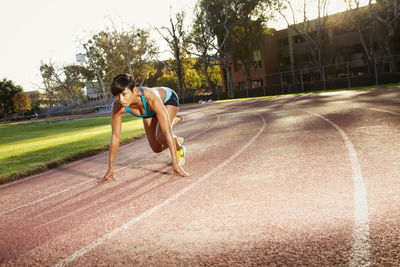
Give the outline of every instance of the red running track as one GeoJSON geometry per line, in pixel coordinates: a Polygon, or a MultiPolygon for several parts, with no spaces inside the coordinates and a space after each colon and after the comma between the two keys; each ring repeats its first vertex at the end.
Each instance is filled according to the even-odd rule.
{"type": "Polygon", "coordinates": [[[97,184],[96,179],[103,176],[107,168],[107,152],[45,173],[0,186],[0,263],[5,266],[89,266],[106,265],[121,266],[132,265],[185,266],[189,265],[348,266],[393,266],[400,264],[400,91],[397,87],[372,91],[358,91],[225,102],[182,107],[180,114],[184,121],[176,126],[175,132],[186,139],[187,157],[185,168],[194,175],[188,178],[173,178],[168,151],[158,154],[151,153],[145,139],[121,147],[117,159],[117,183],[97,184]]]}

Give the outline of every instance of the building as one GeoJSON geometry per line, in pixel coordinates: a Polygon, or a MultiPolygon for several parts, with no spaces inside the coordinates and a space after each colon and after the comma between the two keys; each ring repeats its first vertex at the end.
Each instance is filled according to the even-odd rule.
{"type": "Polygon", "coordinates": [[[85,87],[84,89],[89,100],[94,99],[96,99],[101,98],[102,94],[101,88],[99,83],[97,82],[94,83],[88,82],[85,83],[85,87]]]}
{"type": "MultiPolygon", "coordinates": [[[[325,55],[323,68],[316,69],[308,42],[293,29],[272,30],[272,34],[266,37],[259,50],[254,53],[254,63],[251,72],[252,88],[263,88],[264,95],[310,90],[321,89],[338,88],[356,86],[357,82],[355,76],[369,75],[370,79],[375,82],[374,76],[377,71],[374,67],[380,72],[393,72],[389,59],[383,57],[377,60],[374,66],[368,64],[357,28],[349,31],[343,27],[343,23],[339,23],[337,27],[330,27],[325,34],[328,46],[324,51],[325,55]],[[310,84],[317,81],[321,82],[313,85],[310,84]],[[336,81],[334,86],[332,80],[336,81]]],[[[245,75],[242,63],[232,58],[229,61],[235,91],[239,92],[245,90],[245,75]]],[[[393,45],[397,70],[400,71],[400,35],[398,31],[393,41],[393,45]]],[[[332,20],[343,21],[344,12],[328,16],[332,20]]],[[[226,91],[226,80],[223,74],[223,91],[226,91]]],[[[396,76],[392,82],[400,82],[400,78],[396,76]]],[[[314,19],[311,25],[318,23],[314,19]]]]}

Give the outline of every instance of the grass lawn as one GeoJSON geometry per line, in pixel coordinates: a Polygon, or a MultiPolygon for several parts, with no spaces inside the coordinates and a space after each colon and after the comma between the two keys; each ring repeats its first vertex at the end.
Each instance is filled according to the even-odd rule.
{"type": "MultiPolygon", "coordinates": [[[[91,117],[68,119],[25,122],[6,124],[0,125],[0,183],[17,179],[21,177],[34,174],[50,168],[53,168],[62,164],[99,153],[108,149],[111,136],[111,116],[103,116],[101,117],[91,117]]],[[[134,118],[128,114],[124,114],[121,138],[121,144],[127,143],[137,138],[144,136],[144,132],[142,120],[134,118]]]]}

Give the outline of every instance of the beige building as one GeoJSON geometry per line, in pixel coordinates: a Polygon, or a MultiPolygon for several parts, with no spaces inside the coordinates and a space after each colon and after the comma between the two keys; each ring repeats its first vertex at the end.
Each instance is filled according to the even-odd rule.
{"type": "MultiPolygon", "coordinates": [[[[302,91],[300,90],[328,89],[334,86],[331,81],[336,80],[338,88],[345,87],[356,86],[355,76],[365,75],[369,74],[374,83],[375,70],[368,64],[361,41],[359,34],[357,30],[346,30],[339,26],[335,27],[330,27],[325,34],[327,43],[324,53],[323,71],[319,70],[314,62],[308,42],[293,29],[272,30],[272,34],[266,37],[264,43],[255,54],[253,67],[251,71],[252,87],[255,91],[258,88],[256,95],[265,94],[287,93],[291,90],[302,91]],[[317,81],[323,81],[323,83],[311,86],[307,83],[315,82],[317,81]]],[[[245,88],[245,77],[242,64],[234,59],[230,59],[229,65],[232,71],[232,78],[235,90],[239,92],[245,88]]],[[[400,33],[398,33],[394,40],[394,54],[398,55],[395,60],[397,61],[397,70],[400,71],[400,33]]],[[[388,59],[379,60],[380,68],[383,72],[392,72],[388,59]]],[[[337,20],[341,20],[344,13],[331,15],[329,19],[337,20]]],[[[316,20],[311,21],[315,30],[316,20]]],[[[225,82],[223,90],[225,91],[225,82]]]]}

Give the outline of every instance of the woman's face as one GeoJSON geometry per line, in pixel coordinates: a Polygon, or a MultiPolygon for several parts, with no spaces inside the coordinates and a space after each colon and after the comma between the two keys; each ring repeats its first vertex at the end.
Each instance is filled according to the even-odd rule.
{"type": "Polygon", "coordinates": [[[116,96],[117,101],[121,104],[122,107],[125,107],[130,106],[133,100],[133,93],[128,87],[126,88],[125,88],[123,92],[116,96]]]}

